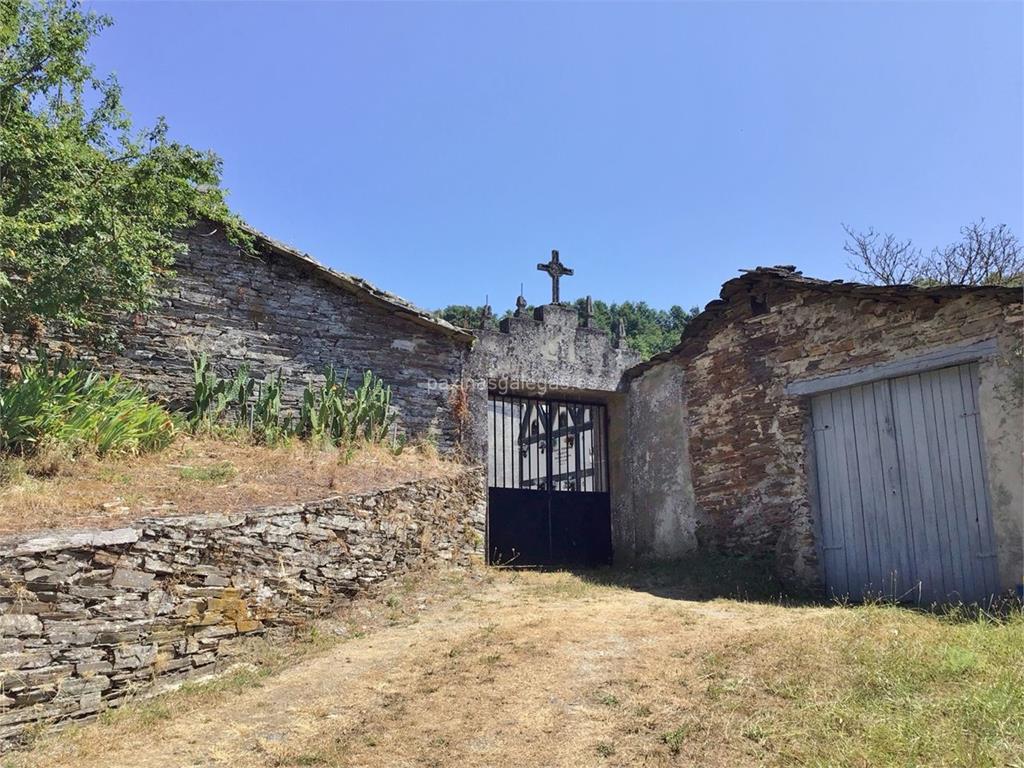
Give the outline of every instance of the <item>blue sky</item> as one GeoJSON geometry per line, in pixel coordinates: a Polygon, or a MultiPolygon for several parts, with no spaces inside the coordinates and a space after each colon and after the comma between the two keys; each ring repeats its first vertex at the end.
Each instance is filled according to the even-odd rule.
{"type": "Polygon", "coordinates": [[[511,306],[522,282],[530,302],[545,301],[550,283],[534,267],[556,247],[577,275],[563,280],[563,300],[589,294],[609,301],[645,300],[655,306],[704,304],[741,268],[792,262],[813,276],[847,279],[841,223],[889,230],[929,248],[956,238],[960,226],[983,215],[1023,235],[1022,3],[650,3],[160,3],[94,2],[116,22],[91,49],[99,72],[116,71],[130,111],[141,125],[166,115],[174,137],[221,154],[232,206],[251,224],[341,270],[360,275],[425,307],[482,302],[486,294],[497,308],[511,306]]]}

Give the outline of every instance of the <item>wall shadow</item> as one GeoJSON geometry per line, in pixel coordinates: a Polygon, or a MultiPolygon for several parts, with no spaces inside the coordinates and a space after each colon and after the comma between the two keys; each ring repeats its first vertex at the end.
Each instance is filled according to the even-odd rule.
{"type": "Polygon", "coordinates": [[[844,601],[828,596],[821,590],[796,590],[786,587],[773,573],[770,562],[758,559],[704,554],[669,562],[634,566],[617,566],[593,569],[570,569],[566,571],[586,583],[645,592],[662,598],[703,602],[718,599],[725,599],[787,607],[851,608],[863,605],[892,607],[912,612],[930,614],[955,623],[969,623],[980,621],[1002,622],[1019,618],[1024,609],[1024,600],[1011,592],[993,596],[983,603],[918,604],[911,601],[900,602],[884,599],[873,599],[858,603],[844,601]]]}
{"type": "Polygon", "coordinates": [[[568,571],[585,582],[603,586],[611,586],[645,592],[662,598],[698,601],[705,601],[724,598],[733,600],[789,606],[834,605],[821,593],[808,590],[801,591],[788,588],[775,577],[770,562],[759,559],[730,557],[704,554],[673,561],[633,566],[617,566],[594,569],[573,569],[568,571]]]}

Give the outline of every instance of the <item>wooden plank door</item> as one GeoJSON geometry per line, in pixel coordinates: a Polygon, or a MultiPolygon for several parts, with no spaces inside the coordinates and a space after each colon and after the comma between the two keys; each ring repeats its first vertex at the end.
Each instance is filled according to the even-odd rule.
{"type": "Polygon", "coordinates": [[[812,399],[812,419],[822,556],[826,583],[831,593],[859,600],[872,595],[924,602],[983,599],[998,588],[991,518],[988,504],[977,411],[977,366],[972,363],[819,394],[812,399]]]}
{"type": "Polygon", "coordinates": [[[977,364],[967,364],[891,380],[898,449],[906,478],[905,498],[912,523],[911,551],[922,603],[983,600],[998,590],[997,564],[981,442],[977,401],[977,364]]]}
{"type": "Polygon", "coordinates": [[[914,577],[907,547],[908,533],[901,487],[901,477],[888,381],[882,381],[822,394],[812,399],[813,428],[818,485],[818,506],[821,517],[822,550],[827,587],[833,595],[859,600],[871,595],[897,598],[912,588],[914,577]]]}

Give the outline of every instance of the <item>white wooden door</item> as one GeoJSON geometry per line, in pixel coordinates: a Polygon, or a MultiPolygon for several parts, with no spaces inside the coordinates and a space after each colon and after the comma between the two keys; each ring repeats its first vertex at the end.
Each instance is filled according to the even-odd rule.
{"type": "Polygon", "coordinates": [[[998,576],[978,417],[976,364],[967,364],[827,392],[812,397],[817,509],[826,584],[832,594],[859,599],[873,595],[924,602],[984,599],[998,589],[998,576]]]}

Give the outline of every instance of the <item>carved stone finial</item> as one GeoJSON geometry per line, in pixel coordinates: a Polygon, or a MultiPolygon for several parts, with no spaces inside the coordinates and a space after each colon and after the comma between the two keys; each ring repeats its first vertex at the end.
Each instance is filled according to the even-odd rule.
{"type": "Polygon", "coordinates": [[[593,316],[594,318],[592,297],[588,295],[586,298],[584,311],[582,317],[582,327],[589,329],[593,327],[593,316]]]}
{"type": "Polygon", "coordinates": [[[541,263],[537,264],[537,269],[548,273],[552,281],[552,304],[560,304],[559,285],[559,279],[563,276],[570,276],[574,274],[573,270],[561,264],[559,258],[559,253],[556,249],[551,251],[551,260],[547,263],[541,263]]]}
{"type": "Polygon", "coordinates": [[[485,297],[485,304],[482,309],[481,312],[479,327],[482,330],[491,328],[491,320],[493,317],[493,313],[490,305],[489,304],[489,297],[485,297]]]}
{"type": "Polygon", "coordinates": [[[520,293],[516,300],[516,308],[513,314],[516,317],[522,317],[525,310],[527,306],[527,302],[524,296],[520,293]]]}
{"type": "Polygon", "coordinates": [[[626,334],[624,322],[620,316],[617,321],[614,332],[613,339],[613,347],[617,349],[623,348],[626,334]]]}

